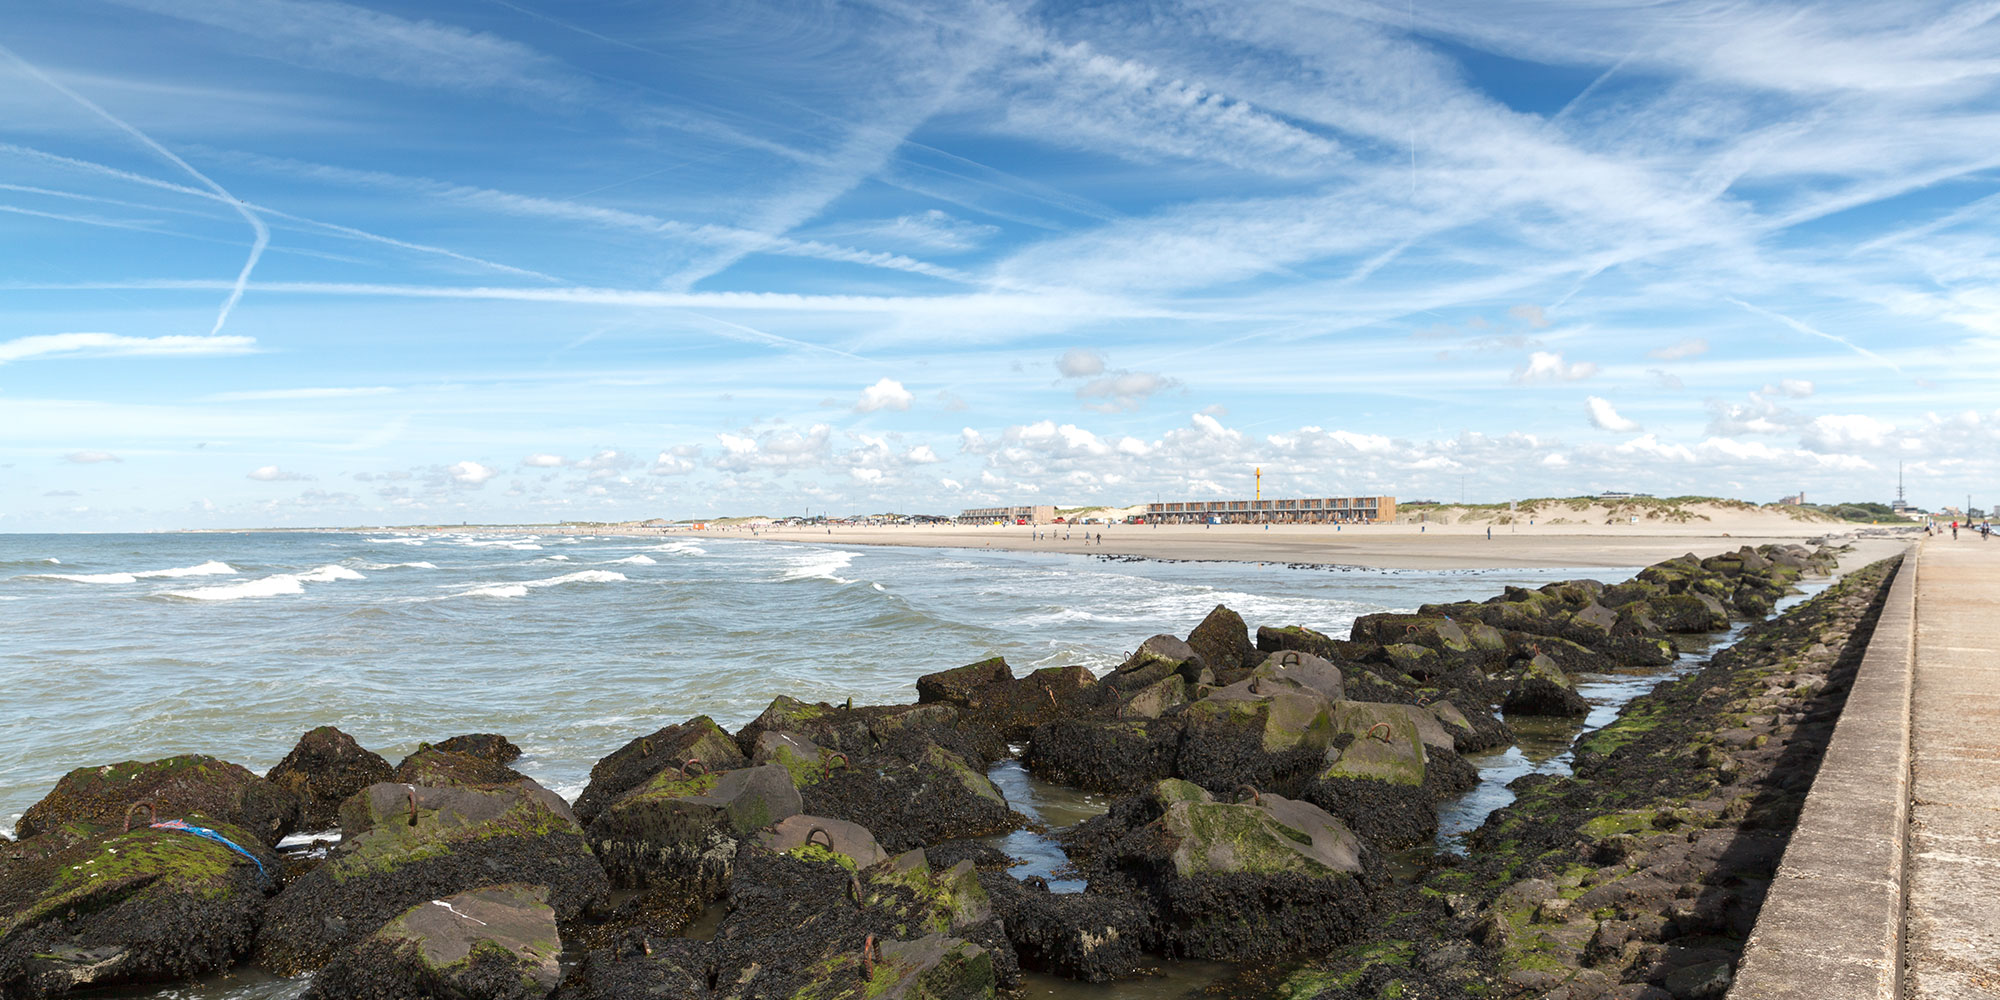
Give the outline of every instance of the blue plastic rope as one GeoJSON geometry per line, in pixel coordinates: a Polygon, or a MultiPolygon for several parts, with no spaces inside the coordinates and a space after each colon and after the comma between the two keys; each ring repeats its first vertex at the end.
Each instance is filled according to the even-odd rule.
{"type": "Polygon", "coordinates": [[[179,820],[152,823],[150,828],[182,831],[219,843],[254,862],[262,880],[269,881],[269,876],[260,860],[246,850],[214,830],[191,825],[179,820]]]}

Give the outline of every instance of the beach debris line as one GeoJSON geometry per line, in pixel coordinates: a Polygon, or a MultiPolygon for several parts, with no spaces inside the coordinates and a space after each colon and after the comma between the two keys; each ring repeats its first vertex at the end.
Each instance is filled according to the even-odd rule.
{"type": "Polygon", "coordinates": [[[331,726],[312,730],[268,776],[198,755],[77,769],[21,818],[21,842],[0,845],[0,995],[28,997],[199,974],[245,960],[286,976],[318,971],[311,996],[368,995],[393,975],[406,995],[428,997],[984,997],[1017,984],[1023,967],[1095,982],[1138,974],[1161,958],[1321,960],[1372,939],[1388,908],[1407,904],[1388,855],[1436,834],[1438,804],[1474,784],[1477,773],[1460,755],[1508,743],[1508,714],[1574,712],[1574,673],[1656,669],[1676,657],[1674,635],[1762,617],[1802,573],[1830,571],[1834,555],[1790,545],[1665,561],[1618,585],[1576,580],[1398,615],[1366,615],[1341,639],[1301,624],[1257,627],[1220,605],[1186,637],[1151,636],[1103,679],[1076,665],[1018,675],[999,657],[919,677],[914,705],[813,704],[782,696],[733,735],[703,715],[639,735],[598,762],[574,807],[509,766],[520,751],[496,733],[426,743],[394,768],[331,726]],[[1115,796],[1105,815],[1052,832],[1083,892],[1061,893],[1008,873],[1014,859],[976,839],[1038,824],[1012,808],[987,771],[1011,756],[1041,778],[1115,796]],[[164,819],[212,830],[280,877],[267,886],[222,843],[124,823],[141,799],[164,819]],[[333,850],[278,855],[276,844],[299,827],[341,830],[333,850]],[[568,971],[553,956],[566,949],[583,956],[568,971]]]}

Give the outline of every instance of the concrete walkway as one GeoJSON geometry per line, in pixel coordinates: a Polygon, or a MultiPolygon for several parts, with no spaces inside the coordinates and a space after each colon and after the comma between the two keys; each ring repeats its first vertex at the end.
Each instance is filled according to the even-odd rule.
{"type": "Polygon", "coordinates": [[[1984,541],[1964,531],[1956,542],[1943,535],[1920,546],[1911,731],[1911,800],[1907,841],[1903,995],[1914,1000],[2000,999],[2000,540],[1984,541]]]}

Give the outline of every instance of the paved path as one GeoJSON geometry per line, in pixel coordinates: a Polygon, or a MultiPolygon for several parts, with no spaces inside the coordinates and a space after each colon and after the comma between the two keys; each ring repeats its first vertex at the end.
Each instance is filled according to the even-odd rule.
{"type": "Polygon", "coordinates": [[[1914,686],[1911,727],[1912,781],[1907,850],[1904,995],[1912,1000],[2000,999],[2000,539],[1983,541],[1963,532],[1956,543],[1947,535],[1924,543],[1917,583],[1914,686]]]}

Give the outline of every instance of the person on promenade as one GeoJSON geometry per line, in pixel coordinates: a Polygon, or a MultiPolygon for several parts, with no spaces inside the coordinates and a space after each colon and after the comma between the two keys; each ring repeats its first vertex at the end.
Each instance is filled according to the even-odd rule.
{"type": "Polygon", "coordinates": [[[1951,524],[1951,529],[1953,540],[1956,541],[1958,534],[1958,523],[1954,520],[1951,524]]]}

